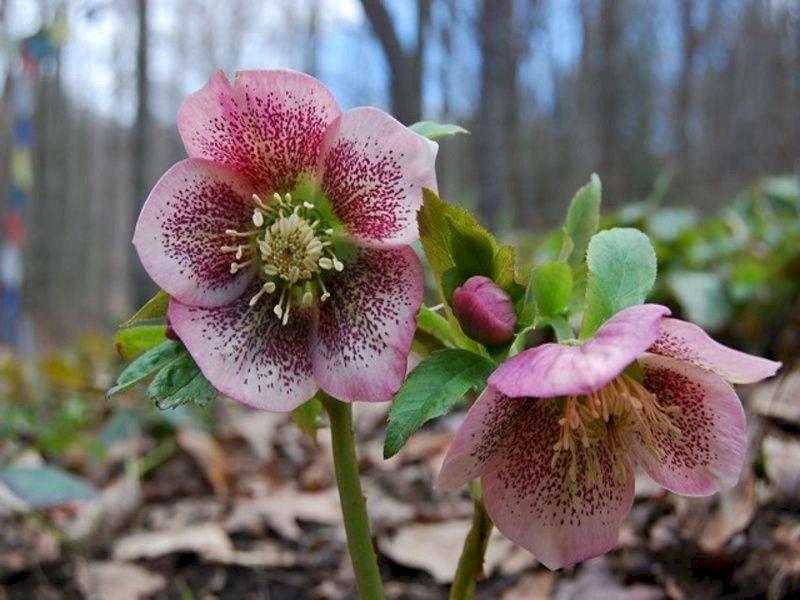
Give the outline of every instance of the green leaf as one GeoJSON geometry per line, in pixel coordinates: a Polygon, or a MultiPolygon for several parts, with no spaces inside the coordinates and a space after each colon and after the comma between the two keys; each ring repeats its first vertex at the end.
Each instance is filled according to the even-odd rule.
{"type": "Polygon", "coordinates": [[[4,483],[13,493],[34,508],[47,508],[63,505],[73,501],[90,499],[96,495],[96,490],[90,483],[83,479],[52,466],[42,466],[38,467],[13,467],[0,470],[0,482],[4,483]]]}
{"type": "Polygon", "coordinates": [[[676,297],[689,320],[706,329],[712,330],[720,327],[726,323],[731,316],[733,311],[724,289],[722,282],[717,274],[705,272],[676,271],[667,276],[667,284],[670,290],[676,297]]]}
{"type": "Polygon", "coordinates": [[[317,395],[310,399],[292,411],[292,419],[297,427],[316,442],[317,436],[317,430],[322,427],[322,422],[320,417],[323,407],[321,402],[317,395]]]}
{"type": "Polygon", "coordinates": [[[590,182],[578,190],[570,203],[565,221],[564,230],[571,242],[567,260],[574,269],[584,262],[589,241],[597,230],[599,223],[602,186],[599,178],[596,174],[592,174],[590,182]]]}
{"type": "Polygon", "coordinates": [[[469,134],[469,131],[460,126],[453,124],[443,124],[431,121],[421,121],[408,126],[412,131],[429,139],[434,140],[442,137],[460,134],[469,134]]]}
{"type": "Polygon", "coordinates": [[[456,333],[447,319],[427,306],[422,305],[419,312],[417,325],[418,329],[437,339],[442,345],[451,347],[457,345],[456,338],[456,333]]]}
{"type": "Polygon", "coordinates": [[[581,338],[589,337],[610,317],[626,307],[643,303],[655,282],[657,267],[655,251],[648,237],[639,230],[630,228],[615,228],[600,232],[593,236],[588,246],[587,261],[589,271],[586,294],[586,303],[581,332],[581,338]]]}
{"type": "Polygon", "coordinates": [[[143,305],[135,314],[120,325],[119,328],[124,328],[131,327],[142,321],[164,318],[166,315],[170,297],[164,290],[160,290],[157,294],[143,305]]]}
{"type": "Polygon", "coordinates": [[[171,409],[191,401],[200,406],[204,406],[211,402],[216,396],[216,391],[205,378],[190,355],[185,351],[159,371],[148,388],[148,397],[161,410],[171,409]]]}
{"type": "Polygon", "coordinates": [[[389,458],[398,452],[414,432],[427,421],[447,413],[470,389],[483,387],[487,378],[495,368],[495,364],[489,359],[464,350],[456,349],[445,349],[434,353],[412,370],[395,397],[390,412],[384,447],[384,457],[389,458]]]}
{"type": "Polygon", "coordinates": [[[166,340],[165,333],[166,329],[164,324],[157,324],[153,325],[147,325],[135,326],[118,330],[115,336],[115,343],[118,351],[123,358],[127,360],[132,360],[148,350],[160,344],[166,340]]]}
{"type": "Polygon", "coordinates": [[[108,397],[131,388],[139,382],[153,375],[185,351],[180,343],[171,340],[167,340],[142,354],[123,370],[115,384],[107,393],[108,397]]]}
{"type": "Polygon", "coordinates": [[[567,310],[572,294],[573,285],[572,272],[568,264],[563,262],[548,262],[540,265],[533,270],[526,295],[532,295],[536,308],[537,318],[554,316],[563,314],[567,310]]]}
{"type": "Polygon", "coordinates": [[[142,418],[140,414],[130,409],[117,409],[104,425],[100,435],[100,442],[104,448],[108,449],[119,442],[127,440],[140,434],[142,430],[142,418]]]}

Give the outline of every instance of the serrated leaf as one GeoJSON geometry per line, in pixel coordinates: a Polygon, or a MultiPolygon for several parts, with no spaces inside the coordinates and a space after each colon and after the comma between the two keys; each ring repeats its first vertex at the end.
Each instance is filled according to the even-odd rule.
{"type": "Polygon", "coordinates": [[[160,370],[153,380],[148,388],[148,397],[161,410],[171,409],[186,403],[191,402],[201,406],[208,404],[217,395],[212,385],[206,380],[190,355],[184,350],[179,356],[160,370]]]}
{"type": "Polygon", "coordinates": [[[147,325],[139,325],[127,328],[119,329],[115,335],[114,340],[118,351],[123,358],[130,361],[166,340],[165,334],[166,329],[164,324],[149,324],[147,325]]]}
{"type": "Polygon", "coordinates": [[[574,269],[584,262],[588,245],[591,238],[597,230],[599,223],[602,186],[599,178],[596,174],[592,174],[590,182],[578,190],[570,203],[565,220],[564,230],[572,244],[565,244],[568,249],[568,262],[574,269]]]}
{"type": "Polygon", "coordinates": [[[447,413],[470,389],[483,387],[487,378],[495,368],[495,364],[489,359],[464,350],[456,349],[444,349],[434,353],[412,370],[395,397],[390,412],[384,447],[384,457],[389,458],[398,452],[414,432],[427,421],[447,413]]]}
{"type": "Polygon", "coordinates": [[[132,316],[120,325],[120,328],[125,328],[133,326],[142,321],[148,321],[165,317],[169,303],[170,296],[163,290],[160,290],[155,296],[149,300],[132,316]]]}
{"type": "Polygon", "coordinates": [[[107,393],[108,397],[131,388],[139,382],[153,375],[170,362],[178,357],[184,350],[180,343],[170,340],[166,340],[138,357],[122,371],[115,384],[107,393]]]}
{"type": "Polygon", "coordinates": [[[0,481],[4,484],[17,496],[34,508],[47,508],[63,505],[73,501],[90,499],[96,495],[96,490],[90,483],[83,479],[52,466],[42,466],[38,467],[13,467],[0,470],[0,481]]]}
{"type": "Polygon", "coordinates": [[[469,131],[458,125],[452,124],[444,124],[431,121],[421,121],[408,126],[412,131],[429,139],[434,140],[442,137],[460,134],[469,134],[469,131]]]}
{"type": "Polygon", "coordinates": [[[597,233],[590,241],[587,254],[588,276],[585,309],[581,331],[581,338],[589,337],[610,317],[624,308],[643,303],[655,283],[657,264],[655,252],[649,238],[639,230],[630,228],[615,228],[597,233]]]}

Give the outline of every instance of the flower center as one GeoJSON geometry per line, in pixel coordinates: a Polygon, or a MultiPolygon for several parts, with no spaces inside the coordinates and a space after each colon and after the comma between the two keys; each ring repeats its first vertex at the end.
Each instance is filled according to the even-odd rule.
{"type": "Polygon", "coordinates": [[[664,457],[657,438],[660,434],[680,438],[681,432],[672,419],[680,413],[680,406],[663,406],[655,396],[634,379],[623,373],[601,389],[586,396],[568,396],[564,401],[562,415],[559,420],[560,432],[559,438],[553,447],[554,453],[552,464],[556,464],[564,452],[569,456],[569,477],[574,480],[576,473],[576,452],[580,446],[584,451],[590,480],[598,486],[602,482],[598,444],[606,441],[613,455],[614,476],[620,481],[625,481],[627,460],[616,460],[623,457],[629,445],[629,435],[635,435],[648,451],[659,460],[664,457]]]}
{"type": "Polygon", "coordinates": [[[299,304],[303,307],[311,307],[316,301],[325,302],[330,296],[323,280],[328,272],[342,272],[344,266],[332,249],[333,229],[326,225],[322,216],[313,203],[305,201],[294,201],[290,192],[283,195],[274,192],[271,204],[265,203],[257,194],[253,194],[254,210],[252,216],[254,229],[244,232],[228,229],[225,234],[242,243],[223,246],[221,251],[234,254],[235,259],[230,266],[231,273],[235,273],[255,262],[259,263],[259,273],[265,283],[250,299],[249,306],[255,306],[265,294],[277,299],[273,307],[274,314],[286,325],[293,306],[299,304]]]}

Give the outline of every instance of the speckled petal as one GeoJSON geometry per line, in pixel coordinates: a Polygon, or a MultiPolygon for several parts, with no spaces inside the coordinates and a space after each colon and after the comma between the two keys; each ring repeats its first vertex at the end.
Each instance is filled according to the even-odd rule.
{"type": "Polygon", "coordinates": [[[383,250],[362,249],[354,262],[346,266],[343,272],[327,284],[331,297],[320,305],[318,325],[314,335],[313,349],[314,374],[319,384],[326,392],[343,401],[389,401],[399,388],[405,376],[408,356],[416,327],[416,318],[423,299],[423,271],[418,257],[410,247],[383,250]]]}
{"type": "Polygon", "coordinates": [[[511,399],[499,393],[491,387],[487,387],[470,409],[460,427],[453,442],[448,449],[436,482],[437,489],[448,490],[462,486],[480,475],[489,468],[491,462],[508,438],[507,432],[511,427],[516,414],[525,410],[527,404],[537,400],[531,399],[511,399]]]}
{"type": "Polygon", "coordinates": [[[669,309],[661,305],[645,304],[624,309],[610,319],[583,345],[577,346],[549,343],[524,351],[502,364],[490,377],[489,383],[503,393],[511,397],[534,397],[545,398],[567,395],[588,394],[601,388],[618,375],[657,339],[663,317],[670,314],[669,309]]]}
{"type": "Polygon", "coordinates": [[[728,382],[741,384],[754,383],[774,375],[780,367],[781,363],[744,353],[725,346],[715,341],[701,328],[694,324],[676,319],[663,319],[660,336],[651,348],[650,352],[688,361],[702,368],[715,372],[728,382]]]}
{"type": "Polygon", "coordinates": [[[245,269],[234,275],[229,272],[233,254],[222,252],[220,247],[231,244],[231,238],[225,235],[226,229],[246,230],[250,225],[252,188],[247,179],[228,168],[204,160],[190,159],[175,164],[156,184],[143,207],[136,226],[133,241],[143,266],[153,280],[172,296],[185,303],[200,306],[216,306],[228,303],[239,295],[249,284],[253,276],[253,269],[245,269]]]}
{"type": "Polygon", "coordinates": [[[203,88],[186,99],[179,110],[178,127],[189,156],[209,159],[232,167],[249,177],[261,193],[289,190],[300,172],[313,172],[318,161],[322,141],[327,128],[340,114],[336,100],[322,83],[307,74],[287,70],[238,71],[233,83],[229,83],[224,73],[219,70],[203,88]]]}
{"type": "Polygon", "coordinates": [[[681,436],[661,434],[656,436],[664,458],[659,460],[638,443],[636,452],[637,460],[654,480],[671,491],[685,496],[706,496],[735,484],[744,463],[746,447],[746,418],[740,401],[735,392],[720,376],[683,361],[653,354],[646,354],[639,359],[644,371],[644,386],[657,396],[663,406],[679,406],[682,412],[672,419],[681,431],[681,436]]]}
{"type": "Polygon", "coordinates": [[[634,477],[627,456],[614,456],[606,446],[594,446],[600,471],[600,485],[594,484],[588,476],[586,451],[581,447],[576,451],[576,467],[574,480],[569,477],[570,464],[567,453],[562,452],[556,463],[552,463],[553,447],[559,435],[558,418],[554,401],[525,402],[526,411],[515,415],[510,429],[504,434],[507,438],[499,457],[493,460],[491,469],[486,469],[481,479],[486,508],[495,525],[506,537],[530,551],[548,568],[557,569],[604,553],[616,545],[620,524],[630,509],[634,494],[634,477]],[[626,475],[624,479],[614,476],[614,461],[624,461],[621,469],[626,475]]]}
{"type": "Polygon", "coordinates": [[[252,285],[240,298],[225,306],[213,308],[196,308],[171,300],[168,313],[171,325],[206,377],[220,392],[237,401],[255,408],[281,412],[292,410],[313,396],[317,389],[313,376],[309,348],[311,326],[309,316],[295,310],[287,326],[283,326],[271,310],[271,305],[263,300],[253,307],[248,306],[249,299],[260,287],[260,281],[254,280],[252,285]]]}
{"type": "Polygon", "coordinates": [[[381,110],[369,106],[346,111],[331,127],[326,135],[320,169],[324,189],[351,237],[362,244],[375,247],[406,245],[418,238],[416,214],[422,203],[422,187],[436,190],[435,160],[438,146],[413,132],[381,110]]]}

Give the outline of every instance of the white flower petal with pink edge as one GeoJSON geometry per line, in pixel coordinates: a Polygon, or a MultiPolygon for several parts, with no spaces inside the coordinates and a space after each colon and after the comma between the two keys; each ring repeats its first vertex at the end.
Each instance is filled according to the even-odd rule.
{"type": "Polygon", "coordinates": [[[344,401],[389,401],[398,390],[405,376],[408,356],[416,327],[417,315],[423,299],[423,271],[419,259],[410,246],[396,249],[361,249],[356,260],[346,266],[343,272],[326,283],[331,296],[319,305],[319,313],[312,346],[314,374],[321,388],[332,396],[344,401]]]}
{"type": "Polygon", "coordinates": [[[218,306],[235,299],[249,285],[254,273],[253,269],[245,269],[236,274],[230,272],[231,256],[220,249],[232,243],[230,237],[226,236],[226,229],[246,229],[252,213],[251,197],[253,188],[247,179],[228,168],[204,160],[188,159],[176,164],[158,181],[144,204],[136,226],[133,241],[143,266],[152,279],[169,294],[182,302],[199,306],[218,306]]]}
{"type": "Polygon", "coordinates": [[[617,313],[602,325],[591,339],[580,345],[570,345],[549,343],[524,351],[505,362],[489,377],[489,384],[510,397],[527,397],[548,398],[566,395],[582,395],[598,390],[617,376],[642,353],[650,347],[658,337],[663,317],[670,314],[669,308],[655,304],[645,304],[627,308],[617,313]]]}
{"type": "Polygon", "coordinates": [[[225,306],[213,308],[200,308],[185,305],[173,299],[170,303],[168,314],[171,325],[209,382],[223,394],[239,402],[255,408],[281,412],[292,410],[312,397],[318,389],[313,377],[309,348],[311,325],[308,315],[298,310],[292,313],[292,318],[286,326],[262,303],[249,307],[249,300],[260,288],[261,282],[255,279],[250,288],[235,301],[225,306]]]}
{"type": "Polygon", "coordinates": [[[672,421],[681,431],[680,437],[656,430],[655,436],[659,449],[663,456],[660,460],[638,442],[635,450],[636,458],[649,475],[662,486],[676,493],[687,496],[705,496],[733,486],[737,481],[745,460],[746,442],[746,417],[740,401],[735,392],[720,376],[689,363],[669,357],[646,353],[638,360],[644,371],[643,385],[657,397],[663,407],[680,406],[680,413],[672,416],[672,421]]]}
{"type": "Polygon", "coordinates": [[[748,354],[725,346],[715,341],[699,326],[682,320],[667,318],[662,322],[660,335],[649,351],[653,353],[676,358],[690,362],[702,368],[716,373],[728,382],[740,384],[754,383],[774,375],[780,367],[781,363],[748,354]]]}
{"type": "Polygon", "coordinates": [[[422,203],[422,187],[436,191],[435,161],[438,145],[413,132],[386,113],[376,108],[363,107],[345,111],[326,133],[320,168],[323,189],[352,239],[364,245],[376,247],[406,245],[418,238],[416,214],[422,203]]]}
{"type": "Polygon", "coordinates": [[[219,70],[203,88],[186,99],[179,110],[178,128],[189,156],[209,159],[227,165],[248,176],[261,193],[290,190],[300,173],[314,171],[319,158],[323,138],[328,126],[341,114],[336,100],[322,83],[309,75],[289,70],[238,71],[232,85],[219,70]]]}
{"type": "Polygon", "coordinates": [[[579,444],[575,452],[575,472],[571,477],[570,452],[562,452],[553,465],[553,447],[559,436],[558,413],[553,400],[540,400],[535,402],[524,402],[525,409],[516,413],[505,433],[506,439],[501,451],[481,477],[483,495],[487,511],[498,530],[511,540],[532,552],[542,564],[551,569],[561,568],[604,553],[616,545],[620,524],[629,511],[634,497],[634,476],[626,456],[616,456],[600,441],[590,450],[596,455],[599,485],[588,477],[587,451],[579,444]],[[615,475],[615,471],[624,473],[624,479],[615,475]],[[615,461],[624,461],[622,465],[615,465],[615,461]]]}
{"type": "Polygon", "coordinates": [[[511,399],[499,393],[491,387],[487,387],[469,410],[446,454],[436,482],[436,488],[442,490],[454,489],[466,484],[490,468],[491,461],[498,453],[508,438],[507,431],[511,426],[515,415],[525,409],[525,404],[538,401],[534,399],[511,399]]]}

